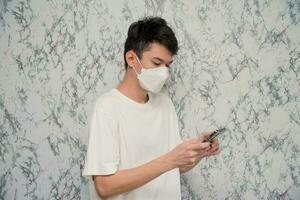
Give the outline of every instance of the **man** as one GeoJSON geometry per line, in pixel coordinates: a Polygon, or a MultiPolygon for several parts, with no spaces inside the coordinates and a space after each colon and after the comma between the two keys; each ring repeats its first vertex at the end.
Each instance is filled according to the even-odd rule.
{"type": "Polygon", "coordinates": [[[89,130],[89,142],[83,175],[90,178],[91,185],[90,189],[92,199],[96,199],[133,200],[181,200],[180,185],[180,173],[184,173],[193,168],[204,157],[215,155],[220,153],[218,140],[211,142],[202,142],[213,132],[205,132],[198,138],[185,141],[181,140],[178,128],[178,121],[174,106],[170,98],[166,95],[160,92],[162,87],[169,76],[169,68],[178,49],[177,40],[173,32],[164,19],[157,17],[148,17],[131,24],[125,44],[124,57],[126,71],[123,81],[117,86],[97,99],[91,119],[89,130]]]}

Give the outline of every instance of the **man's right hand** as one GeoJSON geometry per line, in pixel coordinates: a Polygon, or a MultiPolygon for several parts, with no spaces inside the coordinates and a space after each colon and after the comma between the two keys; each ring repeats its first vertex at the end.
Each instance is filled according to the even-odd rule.
{"type": "Polygon", "coordinates": [[[172,150],[166,154],[165,153],[165,158],[167,162],[171,164],[174,168],[188,168],[192,167],[196,164],[201,160],[201,158],[206,156],[208,151],[211,147],[210,148],[211,143],[209,142],[204,142],[205,139],[209,137],[212,133],[213,132],[204,132],[199,138],[187,140],[178,145],[172,150]]]}

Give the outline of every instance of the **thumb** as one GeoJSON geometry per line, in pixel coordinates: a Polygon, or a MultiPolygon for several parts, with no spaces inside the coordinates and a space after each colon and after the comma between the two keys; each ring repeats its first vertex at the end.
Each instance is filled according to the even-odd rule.
{"type": "Polygon", "coordinates": [[[198,139],[201,141],[203,141],[207,139],[214,131],[207,131],[209,132],[204,132],[200,135],[198,139]]]}

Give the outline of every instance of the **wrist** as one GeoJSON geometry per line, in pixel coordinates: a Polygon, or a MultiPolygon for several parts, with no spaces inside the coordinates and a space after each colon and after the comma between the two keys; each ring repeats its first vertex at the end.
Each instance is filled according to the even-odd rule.
{"type": "Polygon", "coordinates": [[[159,162],[164,166],[167,171],[177,168],[177,167],[175,163],[170,157],[168,154],[166,154],[158,158],[158,162],[159,162]]]}

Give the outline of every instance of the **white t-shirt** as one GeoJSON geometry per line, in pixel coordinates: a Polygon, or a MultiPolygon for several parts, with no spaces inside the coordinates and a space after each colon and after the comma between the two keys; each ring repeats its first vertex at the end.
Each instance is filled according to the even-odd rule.
{"type": "MultiPolygon", "coordinates": [[[[182,141],[178,128],[178,121],[174,106],[170,98],[166,95],[162,93],[155,94],[153,93],[148,93],[149,99],[145,104],[138,103],[126,96],[117,89],[114,88],[98,98],[95,103],[93,112],[90,119],[89,130],[89,140],[83,175],[89,178],[90,190],[90,195],[92,200],[99,200],[91,175],[104,175],[113,174],[119,170],[133,168],[144,164],[161,156],[171,150],[182,141]]],[[[166,199],[181,200],[180,181],[180,173],[178,167],[163,174],[142,186],[131,191],[109,198],[112,200],[162,200],[166,199]]]]}

